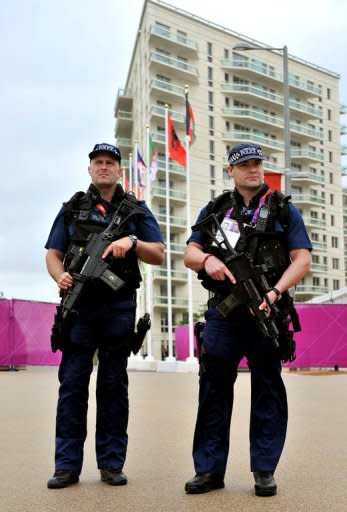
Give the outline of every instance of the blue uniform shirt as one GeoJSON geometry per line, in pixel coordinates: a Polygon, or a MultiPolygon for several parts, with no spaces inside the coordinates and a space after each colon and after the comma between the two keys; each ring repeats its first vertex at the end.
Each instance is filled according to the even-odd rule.
{"type": "MultiPolygon", "coordinates": [[[[289,211],[288,228],[285,230],[278,220],[275,221],[275,231],[284,232],[286,244],[288,251],[296,249],[305,249],[312,250],[312,245],[309,238],[301,215],[298,209],[293,204],[289,203],[289,211]]],[[[203,234],[198,231],[192,233],[187,243],[194,242],[204,247],[204,241],[203,234]]],[[[206,216],[207,206],[201,210],[196,222],[199,223],[206,216]]]]}
{"type": "MultiPolygon", "coordinates": [[[[129,221],[129,231],[137,236],[140,240],[148,242],[163,242],[163,238],[158,224],[155,218],[145,203],[141,203],[141,207],[146,211],[145,215],[141,216],[137,226],[133,222],[129,221]]],[[[72,236],[73,225],[71,225],[66,229],[64,221],[64,207],[62,207],[53,224],[47,241],[45,245],[45,249],[56,249],[66,254],[70,241],[70,236],[72,236]]],[[[111,217],[106,215],[105,218],[95,207],[94,209],[92,219],[91,219],[101,224],[105,224],[105,229],[111,220],[111,217]]]]}

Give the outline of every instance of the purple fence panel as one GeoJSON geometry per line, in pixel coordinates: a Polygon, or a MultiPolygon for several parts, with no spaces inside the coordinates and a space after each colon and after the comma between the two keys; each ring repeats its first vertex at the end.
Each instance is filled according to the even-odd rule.
{"type": "MultiPolygon", "coordinates": [[[[287,363],[283,366],[290,367],[300,368],[307,367],[332,367],[336,365],[345,368],[347,367],[347,304],[297,304],[296,307],[299,314],[302,330],[301,332],[295,334],[295,338],[297,345],[297,357],[295,361],[291,363],[287,363]]],[[[176,357],[180,360],[184,360],[189,356],[188,341],[188,326],[181,326],[176,329],[176,357]]],[[[240,367],[245,367],[247,364],[245,357],[240,363],[240,367]]]]}
{"type": "Polygon", "coordinates": [[[9,329],[7,362],[2,364],[19,365],[55,365],[59,364],[61,357],[61,352],[52,353],[50,345],[50,335],[56,304],[50,303],[13,299],[10,302],[9,315],[10,327],[9,329]]]}
{"type": "Polygon", "coordinates": [[[5,299],[1,299],[0,302],[0,366],[7,366],[13,364],[9,361],[10,347],[10,309],[11,301],[5,299]]]}

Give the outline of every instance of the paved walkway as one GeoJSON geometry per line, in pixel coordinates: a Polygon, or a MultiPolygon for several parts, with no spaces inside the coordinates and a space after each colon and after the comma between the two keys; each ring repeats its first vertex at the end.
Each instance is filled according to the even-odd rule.
{"type": "Polygon", "coordinates": [[[115,488],[100,482],[95,462],[93,433],[95,421],[95,372],[92,377],[89,413],[89,435],[86,445],[84,467],[79,484],[63,490],[47,490],[46,482],[53,472],[54,446],[54,423],[57,389],[57,368],[30,368],[17,372],[0,372],[0,411],[1,419],[0,442],[0,512],[148,512],[220,512],[347,512],[347,375],[321,376],[305,376],[292,373],[284,373],[289,398],[290,418],[287,442],[276,476],[278,484],[278,496],[270,498],[254,497],[248,456],[249,374],[240,373],[236,386],[236,396],[231,436],[231,448],[225,489],[198,496],[184,494],[184,482],[194,474],[191,456],[191,446],[196,410],[197,388],[197,376],[193,374],[142,372],[129,372],[131,409],[129,429],[129,449],[125,469],[129,482],[127,486],[115,488]]]}

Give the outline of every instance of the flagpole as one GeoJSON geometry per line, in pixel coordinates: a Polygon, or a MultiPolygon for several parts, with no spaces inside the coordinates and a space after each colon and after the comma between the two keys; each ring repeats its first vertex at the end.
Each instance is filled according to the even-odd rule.
{"type": "Polygon", "coordinates": [[[133,181],[132,164],[132,153],[129,153],[129,191],[131,192],[133,188],[133,181]]]}
{"type": "Polygon", "coordinates": [[[138,198],[138,141],[136,140],[134,140],[134,193],[136,198],[138,198]]]}
{"type": "Polygon", "coordinates": [[[167,310],[168,314],[168,347],[169,353],[165,360],[169,362],[177,360],[173,355],[173,347],[172,324],[172,295],[171,272],[171,263],[170,218],[169,178],[169,155],[168,132],[168,105],[165,105],[165,145],[166,149],[165,154],[165,163],[166,185],[166,250],[167,272],[167,294],[168,306],[167,310]]]}
{"type": "MultiPolygon", "coordinates": [[[[149,263],[146,266],[146,309],[152,319],[153,314],[152,299],[153,294],[152,291],[152,282],[153,276],[152,267],[149,263]]],[[[150,159],[149,136],[149,126],[146,126],[146,148],[147,146],[146,156],[147,174],[146,172],[147,192],[147,206],[151,211],[151,187],[150,164],[150,159]]],[[[150,328],[147,332],[147,354],[144,360],[150,361],[154,361],[154,358],[152,354],[152,331],[150,328]]]]}
{"type": "MultiPolygon", "coordinates": [[[[185,86],[186,106],[186,135],[185,139],[186,159],[186,190],[187,232],[187,239],[189,239],[191,232],[191,222],[190,193],[190,137],[188,127],[188,114],[187,110],[188,96],[188,85],[185,86]]],[[[198,361],[194,355],[194,330],[193,307],[192,277],[192,270],[187,268],[188,286],[188,311],[189,355],[189,357],[185,360],[190,363],[194,363],[198,361]]]]}

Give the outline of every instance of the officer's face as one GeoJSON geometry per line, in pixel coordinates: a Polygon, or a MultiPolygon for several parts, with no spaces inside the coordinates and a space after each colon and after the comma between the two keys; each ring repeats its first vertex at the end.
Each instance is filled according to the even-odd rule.
{"type": "Polygon", "coordinates": [[[228,171],[229,175],[234,179],[235,186],[241,191],[242,189],[251,191],[253,190],[255,191],[260,188],[264,181],[264,176],[263,161],[256,159],[251,159],[236,165],[229,166],[228,171]]]}
{"type": "Polygon", "coordinates": [[[92,159],[88,168],[88,171],[95,186],[103,188],[108,187],[113,187],[121,176],[121,172],[120,163],[115,159],[108,153],[100,152],[92,159]]]}

